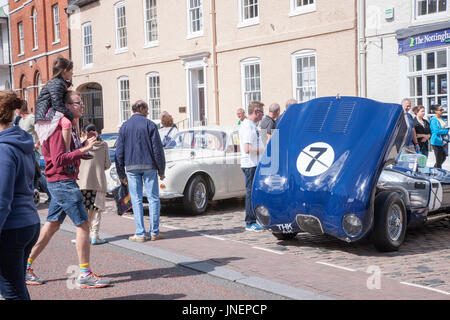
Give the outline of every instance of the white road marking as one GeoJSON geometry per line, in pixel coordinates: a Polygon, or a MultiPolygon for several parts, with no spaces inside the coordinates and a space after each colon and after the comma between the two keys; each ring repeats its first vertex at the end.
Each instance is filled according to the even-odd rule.
{"type": "Polygon", "coordinates": [[[205,237],[214,239],[218,240],[225,241],[226,239],[216,236],[207,235],[205,234],[200,234],[205,237]]]}
{"type": "Polygon", "coordinates": [[[317,261],[315,262],[318,264],[324,265],[328,266],[344,270],[352,272],[356,272],[356,270],[340,266],[336,265],[323,262],[317,261]]]}
{"type": "Polygon", "coordinates": [[[415,287],[424,289],[432,291],[446,295],[450,295],[450,292],[448,292],[441,290],[429,287],[416,284],[409,283],[405,282],[399,282],[402,284],[415,287]]]}
{"type": "Polygon", "coordinates": [[[176,230],[181,229],[177,227],[164,224],[160,226],[170,229],[174,229],[176,230]]]}
{"type": "Polygon", "coordinates": [[[265,251],[273,253],[280,255],[283,255],[284,253],[277,251],[269,249],[259,247],[253,246],[252,248],[265,251]]]}
{"type": "Polygon", "coordinates": [[[134,220],[134,217],[122,216],[122,218],[133,220],[134,220]]]}

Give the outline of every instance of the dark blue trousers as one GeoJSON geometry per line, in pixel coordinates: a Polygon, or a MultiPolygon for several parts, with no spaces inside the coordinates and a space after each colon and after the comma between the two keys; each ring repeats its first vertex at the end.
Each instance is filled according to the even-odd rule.
{"type": "Polygon", "coordinates": [[[246,191],[246,195],[245,206],[246,210],[245,221],[247,226],[256,223],[256,216],[252,208],[252,200],[251,202],[252,194],[252,188],[254,177],[257,167],[252,167],[250,168],[241,168],[243,172],[245,177],[246,191]]]}
{"type": "Polygon", "coordinates": [[[3,230],[1,231],[0,240],[0,293],[6,301],[12,299],[21,300],[30,300],[30,298],[25,282],[26,267],[28,258],[31,251],[38,239],[40,232],[40,224],[36,224],[31,226],[17,229],[3,230]]]}

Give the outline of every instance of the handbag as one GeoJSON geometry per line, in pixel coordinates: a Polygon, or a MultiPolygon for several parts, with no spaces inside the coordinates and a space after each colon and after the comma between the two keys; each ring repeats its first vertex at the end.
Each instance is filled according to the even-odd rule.
{"type": "Polygon", "coordinates": [[[127,185],[121,184],[120,185],[112,190],[112,193],[114,197],[116,203],[117,209],[117,214],[120,216],[131,209],[132,207],[131,199],[127,185]]]}

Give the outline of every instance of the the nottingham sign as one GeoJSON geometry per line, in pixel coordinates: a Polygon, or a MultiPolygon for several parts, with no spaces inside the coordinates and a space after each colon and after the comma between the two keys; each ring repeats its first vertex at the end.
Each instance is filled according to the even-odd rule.
{"type": "Polygon", "coordinates": [[[445,45],[446,44],[450,44],[450,29],[439,31],[436,32],[418,35],[412,36],[398,41],[399,45],[399,54],[405,53],[411,51],[432,47],[445,45]]]}

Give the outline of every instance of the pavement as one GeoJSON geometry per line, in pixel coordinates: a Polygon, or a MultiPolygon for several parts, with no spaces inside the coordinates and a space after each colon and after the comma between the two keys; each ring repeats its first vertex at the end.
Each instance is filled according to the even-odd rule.
{"type": "MultiPolygon", "coordinates": [[[[109,241],[109,245],[116,246],[128,251],[163,260],[175,265],[231,282],[264,291],[287,299],[306,300],[420,300],[425,299],[450,300],[450,222],[443,221],[421,230],[409,232],[404,246],[399,252],[384,254],[376,252],[370,243],[347,244],[329,237],[300,234],[292,241],[278,241],[268,232],[246,232],[243,225],[244,203],[240,198],[212,203],[205,215],[197,216],[188,216],[176,204],[162,208],[160,229],[165,239],[137,244],[126,239],[136,231],[132,214],[118,216],[115,212],[115,205],[113,199],[107,199],[107,211],[103,215],[101,226],[101,237],[109,241]]],[[[74,227],[67,218],[60,232],[74,232],[74,227]]],[[[45,220],[48,207],[42,204],[39,208],[40,219],[45,220]]],[[[93,250],[92,259],[94,266],[103,260],[93,250]]],[[[116,274],[113,270],[100,271],[107,277],[116,274]]],[[[215,299],[205,295],[198,295],[193,299],[215,299]]],[[[150,222],[146,215],[146,229],[150,222]]],[[[219,295],[216,299],[228,299],[219,295]]],[[[159,298],[150,296],[144,298],[159,298]]],[[[175,296],[169,299],[179,299],[175,296]]]]}

